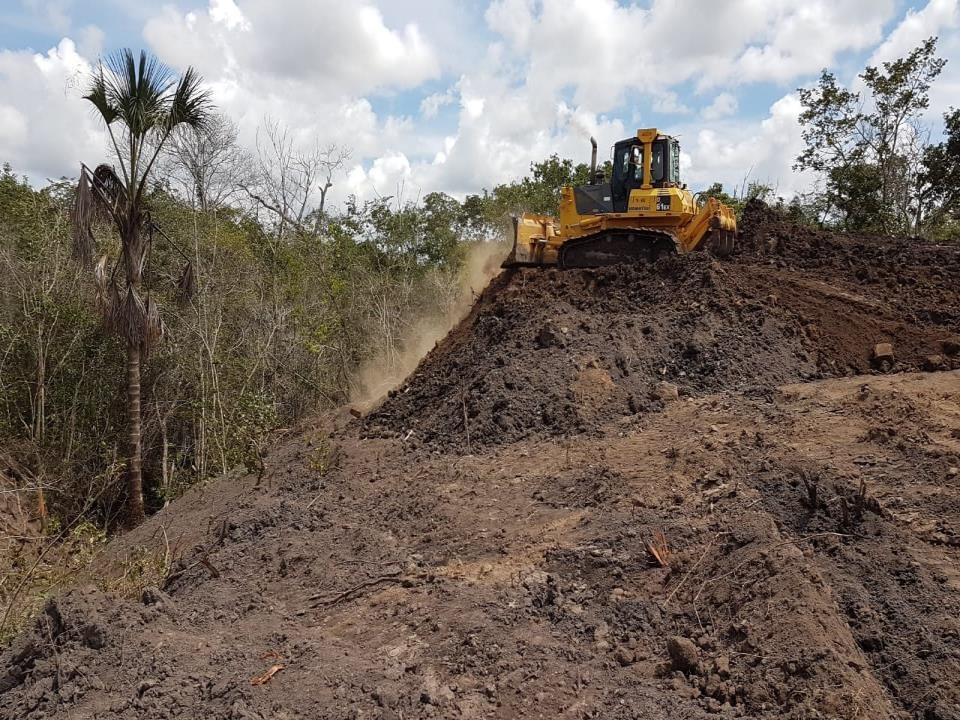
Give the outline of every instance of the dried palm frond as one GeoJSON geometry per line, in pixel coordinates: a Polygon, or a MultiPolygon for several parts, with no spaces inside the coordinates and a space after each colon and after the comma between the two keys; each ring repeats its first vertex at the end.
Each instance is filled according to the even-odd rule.
{"type": "Polygon", "coordinates": [[[115,281],[111,280],[106,290],[101,309],[102,316],[105,327],[112,332],[117,332],[118,326],[118,319],[123,304],[118,284],[115,281]]]}
{"type": "Polygon", "coordinates": [[[93,272],[95,288],[98,305],[102,307],[106,300],[107,296],[107,287],[106,264],[108,259],[107,255],[102,255],[93,268],[93,272]]]}
{"type": "Polygon", "coordinates": [[[125,275],[128,281],[134,284],[139,284],[142,276],[147,257],[148,242],[149,238],[140,230],[132,232],[121,232],[121,238],[123,247],[122,251],[124,263],[125,275]]]}
{"type": "Polygon", "coordinates": [[[120,210],[126,198],[126,192],[122,182],[110,166],[101,164],[91,173],[86,166],[82,166],[73,208],[72,219],[73,228],[72,237],[73,253],[82,266],[87,268],[92,267],[96,246],[93,230],[93,225],[98,222],[108,220],[118,221],[121,216],[120,210]]]}
{"type": "Polygon", "coordinates": [[[122,181],[111,166],[106,164],[101,164],[96,167],[93,174],[93,178],[96,188],[101,191],[102,198],[109,207],[111,211],[115,211],[126,199],[126,190],[122,181]]]}
{"type": "Polygon", "coordinates": [[[151,348],[162,338],[165,333],[165,326],[159,311],[158,303],[148,295],[145,306],[145,316],[143,330],[143,336],[141,344],[141,351],[144,356],[148,354],[151,348]]]}
{"type": "Polygon", "coordinates": [[[177,295],[179,300],[185,303],[190,301],[197,293],[197,289],[196,278],[192,262],[188,261],[185,266],[177,282],[177,295]]]}
{"type": "Polygon", "coordinates": [[[96,246],[91,226],[96,212],[97,200],[94,195],[87,172],[83,169],[80,174],[73,212],[72,253],[84,268],[89,268],[92,262],[96,246]]]}
{"type": "Polygon", "coordinates": [[[146,309],[143,302],[134,288],[130,286],[113,319],[115,330],[129,345],[142,346],[144,339],[146,320],[146,309]]]}

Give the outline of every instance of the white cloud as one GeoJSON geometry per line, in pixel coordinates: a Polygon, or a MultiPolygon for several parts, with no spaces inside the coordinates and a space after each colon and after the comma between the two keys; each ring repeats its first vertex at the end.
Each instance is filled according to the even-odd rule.
{"type": "Polygon", "coordinates": [[[38,20],[57,33],[62,34],[67,33],[71,26],[70,10],[73,0],[21,0],[23,6],[38,20]]]}
{"type": "Polygon", "coordinates": [[[27,117],[15,107],[8,105],[0,105],[0,148],[12,148],[26,144],[29,136],[27,117]]]}
{"type": "MultiPolygon", "coordinates": [[[[588,136],[595,135],[603,148],[651,123],[650,115],[673,115],[664,130],[682,136],[684,172],[689,183],[739,182],[746,173],[788,192],[810,181],[789,168],[799,150],[798,101],[789,90],[855,52],[879,58],[900,54],[930,34],[941,33],[941,53],[954,59],[934,89],[934,106],[938,111],[960,94],[960,47],[956,0],[931,0],[924,8],[907,13],[886,37],[882,36],[901,0],[726,0],[705,10],[702,0],[652,0],[644,5],[612,0],[494,0],[482,8],[452,0],[362,0],[352,3],[330,0],[181,0],[145,12],[144,37],[161,58],[177,67],[194,66],[205,76],[218,106],[239,124],[242,140],[253,148],[257,128],[267,115],[283,123],[303,146],[336,142],[352,148],[355,165],[332,192],[334,203],[350,191],[366,198],[403,191],[408,197],[438,189],[461,195],[525,174],[531,163],[553,153],[585,162],[589,157],[588,136]],[[767,114],[753,118],[753,85],[781,87],[767,114]]],[[[78,45],[62,43],[47,56],[0,52],[0,157],[41,176],[70,171],[80,156],[92,162],[104,154],[96,120],[67,82],[68,67],[85,68],[108,39],[93,25],[71,31],[78,45]],[[81,142],[61,142],[73,134],[81,142]]],[[[48,5],[68,24],[81,5],[55,0],[48,5]]]]}
{"type": "Polygon", "coordinates": [[[960,23],[960,0],[929,0],[928,4],[920,10],[908,9],[905,17],[872,54],[868,63],[875,66],[885,61],[890,61],[906,55],[930,36],[939,35],[943,30],[956,29],[960,23]]]}
{"type": "Polygon", "coordinates": [[[724,81],[732,84],[763,81],[784,82],[832,65],[838,53],[847,50],[861,50],[869,47],[882,39],[883,26],[892,16],[895,6],[893,0],[846,0],[840,3],[827,0],[804,3],[790,3],[782,1],[768,3],[771,11],[764,41],[747,46],[733,63],[720,63],[711,69],[700,87],[709,87],[724,81]]]}
{"type": "Polygon", "coordinates": [[[105,34],[101,28],[96,25],[90,24],[80,28],[77,32],[77,50],[80,55],[86,58],[95,58],[99,56],[103,53],[105,34]]]}
{"type": "Polygon", "coordinates": [[[291,128],[292,134],[303,146],[334,143],[350,147],[355,158],[375,158],[397,144],[411,144],[415,130],[409,118],[378,117],[368,96],[374,93],[388,93],[414,87],[439,75],[439,64],[435,52],[415,24],[409,23],[400,28],[388,28],[380,11],[370,3],[344,3],[333,0],[286,0],[281,13],[272,0],[248,0],[239,5],[232,0],[210,0],[207,8],[183,12],[169,5],[145,24],[144,36],[160,57],[178,67],[195,66],[210,85],[216,105],[238,123],[242,140],[253,146],[257,128],[267,116],[291,128]]]}
{"type": "Polygon", "coordinates": [[[685,152],[689,154],[690,162],[684,173],[685,179],[692,187],[702,188],[714,182],[722,182],[729,192],[752,181],[770,185],[778,195],[788,197],[809,187],[815,179],[812,174],[794,172],[792,166],[803,145],[798,117],[803,108],[796,93],[788,93],[772,104],[766,118],[759,122],[746,123],[730,118],[698,128],[690,128],[688,133],[681,131],[685,152]]]}
{"type": "Polygon", "coordinates": [[[209,14],[210,18],[215,24],[219,24],[224,26],[229,30],[234,30],[249,31],[251,27],[250,23],[245,16],[237,6],[233,0],[210,0],[209,14]]]}
{"type": "MultiPolygon", "coordinates": [[[[905,16],[871,55],[868,64],[875,66],[905,56],[930,36],[939,36],[937,54],[948,61],[941,75],[933,84],[930,91],[930,106],[925,119],[939,130],[942,125],[941,116],[948,106],[960,106],[960,37],[956,31],[960,26],[960,0],[930,0],[921,10],[908,10],[905,16]]],[[[858,79],[854,85],[861,90],[863,83],[858,79]]]]}
{"type": "Polygon", "coordinates": [[[450,104],[454,102],[456,98],[454,91],[451,89],[441,93],[434,93],[426,97],[421,101],[420,108],[421,114],[428,119],[435,117],[438,113],[440,108],[450,104]]]}
{"type": "Polygon", "coordinates": [[[729,116],[735,114],[738,108],[738,102],[735,96],[729,93],[724,92],[717,95],[709,106],[705,107],[701,113],[702,117],[707,120],[713,120],[729,116]]]}
{"type": "Polygon", "coordinates": [[[192,64],[208,77],[216,77],[225,71],[242,72],[256,82],[277,80],[308,84],[314,92],[358,96],[377,90],[413,87],[439,74],[439,64],[433,50],[413,23],[398,29],[387,28],[380,10],[367,3],[346,3],[333,0],[286,0],[281,13],[273,0],[249,0],[243,4],[243,11],[231,0],[211,0],[206,11],[181,12],[169,6],[145,25],[144,36],[159,54],[181,67],[192,64]]]}
{"type": "Polygon", "coordinates": [[[390,153],[375,160],[368,171],[361,166],[354,166],[348,175],[347,184],[350,191],[359,197],[384,196],[399,197],[401,201],[410,200],[416,201],[419,188],[407,186],[411,179],[411,164],[404,153],[390,153]],[[411,191],[414,196],[410,196],[411,191]]]}
{"type": "Polygon", "coordinates": [[[863,49],[880,40],[884,23],[889,20],[895,7],[894,0],[846,0],[840,3],[829,0],[733,0],[712,4],[708,13],[700,0],[655,1],[648,7],[618,4],[615,0],[544,0],[538,5],[520,0],[499,0],[491,5],[486,16],[490,29],[502,35],[515,59],[527,64],[526,87],[529,94],[555,94],[571,86],[575,101],[598,111],[609,111],[620,104],[628,90],[651,94],[654,102],[669,108],[669,89],[689,81],[700,89],[762,81],[785,82],[832,64],[840,51],[863,49]],[[663,38],[671,38],[670,45],[683,50],[665,52],[663,38]]]}
{"type": "Polygon", "coordinates": [[[92,107],[81,98],[82,81],[90,71],[90,64],[78,53],[73,41],[65,39],[46,54],[37,54],[26,51],[0,51],[0,162],[10,162],[19,173],[26,174],[37,182],[78,172],[80,161],[94,163],[104,157],[106,146],[102,128],[94,115],[92,107]]]}
{"type": "Polygon", "coordinates": [[[683,103],[675,92],[671,91],[664,91],[657,94],[653,97],[652,106],[656,112],[664,114],[686,114],[690,112],[690,108],[683,103]]]}

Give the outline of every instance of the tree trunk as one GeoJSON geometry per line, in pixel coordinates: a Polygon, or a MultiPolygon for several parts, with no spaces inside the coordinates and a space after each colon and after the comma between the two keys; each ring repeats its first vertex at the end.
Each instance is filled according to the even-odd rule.
{"type": "Polygon", "coordinates": [[[127,354],[127,404],[128,426],[128,505],[127,522],[131,527],[139,523],[144,519],[144,508],[141,465],[141,419],[140,396],[140,347],[134,343],[128,343],[127,354]]]}

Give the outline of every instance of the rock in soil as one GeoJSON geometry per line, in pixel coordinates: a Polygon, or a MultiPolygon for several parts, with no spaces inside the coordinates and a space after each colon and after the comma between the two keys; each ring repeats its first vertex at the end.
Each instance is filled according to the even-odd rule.
{"type": "Polygon", "coordinates": [[[667,644],[667,651],[670,658],[672,669],[686,673],[698,673],[700,664],[698,648],[689,638],[675,636],[668,639],[667,644]]]}

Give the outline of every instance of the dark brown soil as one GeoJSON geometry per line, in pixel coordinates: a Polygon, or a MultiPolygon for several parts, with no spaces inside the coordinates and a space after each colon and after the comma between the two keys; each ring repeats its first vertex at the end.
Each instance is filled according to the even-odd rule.
{"type": "Polygon", "coordinates": [[[960,371],[912,373],[933,352],[956,364],[940,345],[957,331],[957,251],[916,243],[836,237],[788,227],[756,207],[743,251],[728,262],[692,256],[644,268],[503,275],[402,389],[361,422],[344,410],[289,432],[266,457],[266,476],[231,478],[192,491],[110,546],[93,573],[128,588],[144,558],[170,559],[169,574],[136,598],[82,587],[50,600],[43,614],[0,659],[0,718],[242,718],[247,720],[381,718],[806,718],[958,720],[960,712],[960,371]],[[875,342],[892,341],[897,363],[882,374],[869,364],[875,342]],[[662,379],[679,385],[678,400],[652,398],[662,379]]]}
{"type": "Polygon", "coordinates": [[[837,236],[786,224],[760,202],[748,208],[741,252],[725,263],[703,254],[664,258],[655,264],[572,271],[524,269],[507,271],[495,279],[469,315],[365,422],[368,436],[403,437],[411,444],[425,443],[447,450],[465,451],[542,434],[567,435],[591,431],[618,417],[658,410],[655,385],[663,380],[678,385],[681,394],[695,396],[722,391],[757,395],[783,383],[869,372],[876,343],[893,342],[898,370],[921,369],[929,355],[943,354],[942,342],[960,329],[960,250],[913,241],[837,236]]]}

